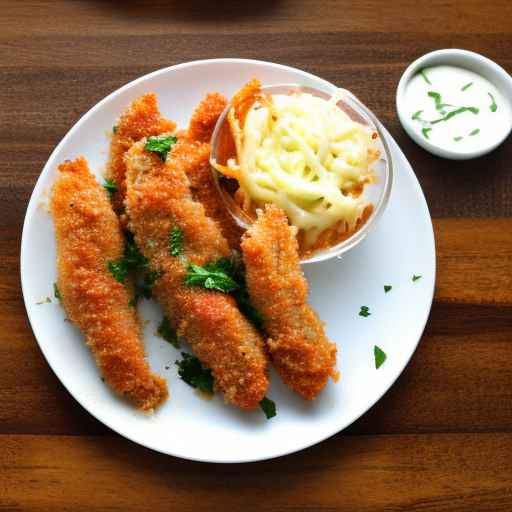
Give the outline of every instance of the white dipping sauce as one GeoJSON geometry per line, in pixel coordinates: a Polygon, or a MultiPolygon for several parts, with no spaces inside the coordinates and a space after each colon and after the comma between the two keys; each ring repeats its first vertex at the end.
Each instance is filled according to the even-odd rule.
{"type": "Polygon", "coordinates": [[[490,81],[475,73],[460,67],[442,65],[421,69],[407,84],[405,92],[406,111],[415,130],[423,137],[438,147],[462,153],[475,151],[489,147],[508,133],[512,124],[512,107],[509,98],[505,98],[490,81]]]}

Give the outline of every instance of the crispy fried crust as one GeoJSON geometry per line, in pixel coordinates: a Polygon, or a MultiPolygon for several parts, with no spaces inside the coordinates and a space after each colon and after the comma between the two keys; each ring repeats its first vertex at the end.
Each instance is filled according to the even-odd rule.
{"type": "Polygon", "coordinates": [[[229,255],[229,248],[216,223],[205,215],[204,207],[192,198],[182,159],[169,158],[164,165],[156,155],[144,152],[144,139],[133,146],[126,155],[127,173],[127,191],[126,206],[130,221],[129,226],[141,251],[149,259],[152,268],[164,272],[153,287],[153,293],[171,319],[179,334],[185,337],[200,360],[212,370],[216,387],[224,393],[225,400],[244,409],[254,409],[264,396],[268,386],[266,371],[267,364],[262,337],[240,313],[232,297],[202,288],[185,286],[186,261],[202,264],[229,255]],[[170,256],[168,241],[170,230],[176,226],[183,230],[184,254],[178,257],[170,256]]]}
{"type": "Polygon", "coordinates": [[[305,399],[314,399],[325,386],[330,375],[336,381],[338,376],[335,366],[336,362],[336,347],[325,335],[323,324],[310,306],[306,303],[307,293],[307,282],[300,268],[297,242],[293,235],[284,212],[276,206],[268,205],[263,212],[258,211],[258,219],[243,237],[241,244],[246,271],[247,283],[251,299],[256,308],[262,313],[265,328],[269,335],[268,345],[273,363],[284,382],[305,399]]]}
{"type": "MultiPolygon", "coordinates": [[[[125,178],[126,170],[123,158],[126,151],[137,141],[144,137],[157,135],[167,132],[173,132],[177,125],[172,121],[162,118],[158,108],[156,94],[148,93],[135,100],[128,109],[120,117],[117,123],[112,137],[110,149],[110,157],[107,169],[106,177],[116,182],[117,190],[113,195],[113,201],[114,209],[118,215],[123,213],[126,191],[126,182],[125,178]]],[[[126,219],[122,218],[122,222],[126,219]]]]}
{"type": "Polygon", "coordinates": [[[67,160],[59,168],[60,173],[54,185],[51,201],[51,209],[55,223],[57,247],[58,286],[62,296],[63,305],[70,320],[76,324],[85,336],[86,340],[107,383],[118,393],[125,396],[142,410],[150,410],[162,403],[168,396],[167,385],[164,379],[150,372],[145,356],[135,309],[128,306],[131,296],[127,287],[116,281],[107,268],[108,261],[120,258],[123,253],[123,238],[118,219],[113,211],[106,193],[89,171],[86,160],[82,157],[72,162],[67,160]]]}
{"type": "Polygon", "coordinates": [[[211,149],[210,140],[217,121],[227,104],[227,100],[218,93],[208,93],[193,113],[188,129],[180,136],[178,144],[172,149],[172,157],[180,162],[180,166],[184,171],[189,179],[192,196],[194,200],[200,202],[204,207],[206,215],[217,222],[223,235],[227,240],[231,248],[239,248],[242,230],[236,223],[226,208],[214,182],[213,171],[209,162],[211,149]]]}

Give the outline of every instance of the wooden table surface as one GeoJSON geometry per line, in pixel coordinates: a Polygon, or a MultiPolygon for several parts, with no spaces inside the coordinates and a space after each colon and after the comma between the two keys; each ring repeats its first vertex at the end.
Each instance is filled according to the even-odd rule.
{"type": "Polygon", "coordinates": [[[433,49],[456,47],[481,52],[512,71],[512,3],[508,1],[353,2],[289,0],[233,1],[4,1],[0,1],[0,340],[0,511],[80,511],[175,510],[185,511],[228,510],[467,511],[511,511],[512,502],[512,139],[488,156],[467,163],[437,159],[416,146],[403,132],[395,114],[394,95],[401,74],[410,61],[433,49]],[[276,460],[244,465],[213,465],[188,462],[154,453],[123,439],[95,420],[72,399],[45,362],[28,323],[20,289],[19,256],[22,222],[31,190],[52,149],[81,115],[111,91],[133,79],[158,68],[190,60],[228,56],[263,59],[299,67],[355,91],[385,123],[413,165],[428,200],[435,226],[438,272],[434,307],[419,348],[399,380],[378,404],[345,431],[309,450],[276,460]]]}

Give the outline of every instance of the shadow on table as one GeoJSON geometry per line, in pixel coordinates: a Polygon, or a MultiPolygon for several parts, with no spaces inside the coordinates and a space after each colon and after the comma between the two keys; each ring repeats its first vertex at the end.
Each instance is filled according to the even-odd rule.
{"type": "Polygon", "coordinates": [[[246,20],[253,20],[259,18],[267,18],[277,11],[284,0],[259,0],[255,2],[250,2],[235,0],[213,1],[209,0],[185,0],[151,1],[126,0],[122,2],[115,0],[102,1],[96,0],[97,7],[113,12],[118,16],[129,17],[136,17],[141,20],[152,19],[183,21],[202,22],[220,21],[227,22],[246,20]]]}

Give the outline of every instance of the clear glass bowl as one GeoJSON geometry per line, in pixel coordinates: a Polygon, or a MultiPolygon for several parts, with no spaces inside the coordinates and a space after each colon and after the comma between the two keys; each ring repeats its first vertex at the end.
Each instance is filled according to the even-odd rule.
{"type": "MultiPolygon", "coordinates": [[[[377,178],[375,182],[364,186],[363,197],[374,205],[373,211],[365,223],[351,236],[339,243],[331,247],[317,251],[311,256],[301,260],[302,264],[318,262],[341,256],[361,242],[376,224],[383,212],[389,200],[393,178],[393,167],[391,154],[383,132],[382,126],[374,114],[348,90],[342,99],[336,105],[342,110],[353,120],[368,126],[378,134],[378,138],[373,142],[380,153],[380,158],[372,164],[372,168],[377,178]]],[[[228,183],[234,181],[222,177],[219,172],[212,168],[216,185],[226,207],[240,227],[247,229],[254,220],[242,210],[233,198],[233,192],[228,183]]],[[[280,85],[265,86],[260,89],[267,94],[286,94],[294,92],[302,92],[311,94],[327,100],[332,96],[318,89],[291,84],[278,84],[280,85]]],[[[231,137],[230,127],[226,117],[230,107],[229,104],[219,118],[212,136],[211,153],[211,158],[217,160],[217,154],[220,143],[225,137],[231,137]]]]}

